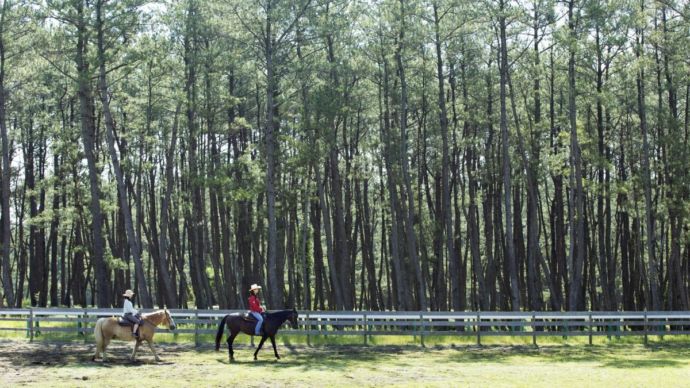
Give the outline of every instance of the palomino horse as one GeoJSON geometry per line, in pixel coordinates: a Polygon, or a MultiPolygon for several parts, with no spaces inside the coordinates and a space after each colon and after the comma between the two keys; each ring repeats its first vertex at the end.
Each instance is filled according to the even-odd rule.
{"type": "MultiPolygon", "coordinates": [[[[235,338],[240,332],[253,336],[255,332],[256,319],[247,320],[239,313],[234,313],[225,316],[220,322],[216,338],[216,351],[219,351],[220,345],[226,323],[230,331],[227,341],[230,361],[234,361],[234,353],[232,345],[235,338]]],[[[262,329],[263,331],[262,338],[254,354],[254,360],[257,360],[257,354],[262,347],[266,339],[270,337],[276,359],[280,359],[276,347],[275,340],[275,336],[279,328],[286,320],[290,321],[293,329],[297,329],[297,322],[298,314],[296,309],[290,310],[282,310],[270,313],[266,313],[262,329]]]]}
{"type": "Polygon", "coordinates": [[[106,348],[112,339],[128,341],[136,341],[133,352],[130,358],[134,362],[138,348],[142,341],[146,341],[148,345],[155,357],[156,361],[161,361],[153,346],[153,337],[158,326],[164,325],[170,330],[175,330],[176,326],[174,321],[167,309],[165,310],[160,310],[142,315],[143,320],[139,330],[139,337],[135,338],[132,334],[132,330],[131,326],[122,326],[118,324],[118,318],[112,317],[98,319],[94,331],[96,342],[96,352],[93,357],[94,362],[101,352],[103,361],[106,361],[106,348]]]}

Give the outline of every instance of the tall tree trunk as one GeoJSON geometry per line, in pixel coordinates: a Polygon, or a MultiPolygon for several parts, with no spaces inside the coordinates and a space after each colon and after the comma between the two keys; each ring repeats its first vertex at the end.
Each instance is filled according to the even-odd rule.
{"type": "Polygon", "coordinates": [[[667,118],[668,139],[672,139],[667,146],[669,155],[674,155],[670,159],[664,156],[664,160],[668,190],[668,209],[670,228],[670,250],[667,273],[669,280],[669,307],[674,310],[687,310],[689,305],[687,287],[681,266],[681,230],[684,223],[685,215],[683,207],[687,201],[690,190],[687,185],[683,185],[678,182],[687,182],[689,177],[687,169],[690,154],[687,145],[687,133],[683,143],[678,140],[684,137],[680,130],[680,122],[678,108],[678,98],[670,63],[673,59],[670,55],[672,49],[670,46],[666,12],[666,8],[662,7],[662,19],[664,52],[663,61],[664,75],[668,98],[668,102],[670,113],[667,118]]]}
{"type": "Polygon", "coordinates": [[[30,221],[34,221],[29,224],[29,240],[28,244],[29,256],[29,295],[31,306],[34,307],[39,306],[39,296],[43,280],[44,265],[43,258],[43,247],[40,240],[41,230],[41,226],[35,222],[39,214],[35,181],[36,169],[35,165],[36,157],[36,140],[33,135],[38,132],[34,127],[33,119],[29,119],[25,137],[22,140],[23,156],[25,163],[24,173],[26,185],[28,190],[29,208],[29,213],[30,221]]]}
{"type": "Polygon", "coordinates": [[[266,109],[265,132],[266,156],[266,184],[268,231],[267,261],[268,283],[270,303],[277,308],[282,308],[283,303],[282,296],[283,290],[279,288],[277,256],[276,256],[278,245],[277,223],[275,205],[276,195],[275,184],[277,150],[276,149],[276,140],[278,124],[275,115],[275,103],[274,99],[277,85],[275,70],[275,53],[274,49],[275,39],[273,29],[273,0],[268,0],[267,5],[263,47],[266,64],[266,109]]]}
{"type": "MultiPolygon", "coordinates": [[[[331,129],[326,135],[326,141],[329,147],[328,164],[328,176],[330,180],[331,197],[330,202],[332,210],[335,264],[337,265],[336,271],[331,278],[332,285],[341,290],[343,301],[343,308],[348,310],[352,308],[349,256],[350,256],[346,209],[344,203],[343,193],[347,182],[341,179],[338,142],[338,130],[342,121],[342,132],[344,139],[346,135],[346,127],[344,122],[346,118],[339,117],[337,113],[328,118],[328,125],[331,129]]],[[[331,33],[327,37],[327,45],[328,59],[330,66],[330,81],[334,89],[339,90],[343,89],[336,70],[336,62],[333,39],[331,33]]]]}
{"type": "Polygon", "coordinates": [[[502,140],[502,167],[504,192],[505,230],[506,235],[505,244],[505,257],[509,278],[511,304],[511,308],[515,311],[520,310],[520,299],[518,281],[518,272],[515,254],[515,249],[513,237],[513,217],[511,201],[512,190],[511,171],[511,166],[509,148],[509,138],[507,120],[506,98],[507,98],[506,88],[508,81],[508,66],[506,30],[506,14],[505,1],[501,0],[500,3],[499,27],[500,31],[500,57],[501,61],[500,72],[500,121],[502,140]]]}
{"type": "Polygon", "coordinates": [[[390,96],[389,81],[389,72],[387,59],[382,57],[383,65],[383,118],[381,136],[381,140],[384,145],[384,162],[388,175],[386,181],[389,196],[388,197],[390,209],[390,248],[392,267],[393,287],[393,291],[395,295],[395,305],[398,310],[406,310],[411,308],[412,304],[411,290],[406,284],[404,280],[404,271],[400,249],[400,240],[401,236],[400,225],[398,221],[400,214],[399,198],[396,184],[397,172],[393,167],[393,154],[391,142],[392,138],[391,133],[391,123],[389,103],[390,96]]]}
{"type": "Polygon", "coordinates": [[[80,0],[76,4],[77,20],[77,40],[76,63],[78,78],[78,93],[80,105],[81,131],[85,156],[87,160],[91,199],[90,203],[91,221],[91,235],[92,249],[91,262],[94,266],[96,301],[98,307],[110,307],[109,279],[104,259],[105,244],[102,233],[103,219],[100,202],[99,175],[97,164],[96,147],[95,143],[96,133],[95,119],[93,115],[94,105],[91,78],[87,56],[88,46],[88,37],[87,26],[89,22],[85,13],[84,2],[80,0]]]}
{"type": "Polygon", "coordinates": [[[99,0],[96,4],[96,19],[98,54],[99,70],[99,81],[100,97],[105,119],[106,135],[107,142],[119,194],[121,210],[124,220],[126,236],[129,247],[129,250],[134,262],[138,288],[141,304],[146,308],[153,308],[153,302],[149,292],[141,258],[141,252],[137,236],[134,229],[131,210],[127,197],[127,191],[122,170],[115,145],[115,124],[111,113],[108,95],[108,89],[106,75],[106,64],[104,40],[103,1],[99,0]]]}
{"type": "Polygon", "coordinates": [[[0,17],[0,135],[2,143],[2,163],[0,166],[2,173],[2,245],[2,279],[4,296],[8,307],[12,307],[16,305],[11,273],[11,237],[10,202],[10,182],[11,176],[10,147],[7,127],[6,124],[6,112],[5,99],[6,95],[5,82],[5,67],[6,63],[5,40],[6,15],[9,11],[10,5],[9,1],[4,1],[2,5],[0,17]]]}
{"type": "MultiPolygon", "coordinates": [[[[540,94],[541,88],[540,70],[539,27],[539,9],[535,6],[534,24],[533,28],[534,34],[534,57],[536,73],[533,86],[534,108],[534,129],[530,132],[529,157],[526,164],[527,214],[527,279],[529,294],[529,305],[531,310],[537,311],[542,309],[541,277],[539,271],[539,264],[542,260],[540,243],[539,239],[540,221],[538,209],[539,204],[538,197],[538,181],[537,177],[540,157],[540,147],[539,140],[541,136],[541,98],[540,94]]],[[[526,157],[525,146],[521,144],[523,158],[526,157]]],[[[520,139],[524,138],[518,134],[520,139]]]]}
{"type": "MultiPolygon", "coordinates": [[[[655,249],[656,241],[654,210],[652,201],[651,186],[650,155],[646,114],[645,91],[645,77],[643,64],[640,62],[644,56],[643,50],[644,42],[644,33],[642,29],[638,29],[636,39],[636,57],[640,63],[640,67],[637,73],[637,97],[638,113],[643,140],[642,165],[644,196],[645,203],[646,235],[646,241],[648,260],[648,276],[650,296],[649,304],[648,308],[654,311],[659,310],[661,306],[660,300],[655,249]]],[[[640,9],[642,13],[646,12],[643,0],[640,3],[640,9]]]]}
{"type": "Polygon", "coordinates": [[[600,40],[600,28],[598,23],[595,28],[596,33],[595,37],[597,58],[596,79],[596,88],[597,92],[596,105],[596,112],[598,143],[598,148],[600,160],[597,167],[597,181],[598,185],[597,202],[597,253],[599,264],[599,281],[602,291],[603,303],[602,308],[607,311],[613,310],[612,302],[610,299],[610,289],[608,269],[609,269],[607,247],[604,203],[605,191],[605,167],[606,157],[604,143],[604,119],[602,99],[604,71],[602,61],[602,50],[600,40]]]}
{"type": "Polygon", "coordinates": [[[205,223],[205,210],[200,179],[202,169],[199,168],[197,132],[198,128],[197,119],[197,90],[196,86],[197,78],[196,74],[197,66],[196,61],[198,54],[197,44],[198,34],[197,20],[198,16],[198,6],[195,0],[189,0],[187,12],[187,29],[184,39],[184,44],[186,75],[187,115],[189,159],[189,170],[191,190],[191,214],[189,214],[189,237],[191,252],[189,257],[190,269],[197,308],[208,308],[211,304],[211,295],[208,295],[209,283],[205,270],[205,264],[206,246],[204,237],[205,223]]]}
{"type": "Polygon", "coordinates": [[[576,22],[574,12],[575,0],[570,0],[568,11],[568,22],[570,38],[568,69],[568,108],[569,112],[571,165],[570,184],[570,211],[571,229],[570,256],[572,264],[570,268],[570,281],[569,310],[579,310],[582,302],[581,298],[584,262],[586,251],[584,229],[585,216],[584,211],[584,196],[582,182],[582,172],[579,141],[577,136],[576,107],[575,61],[577,40],[576,30],[576,22]]]}
{"type": "Polygon", "coordinates": [[[411,180],[409,171],[407,129],[408,102],[406,74],[403,60],[405,19],[406,13],[404,0],[399,0],[400,6],[400,27],[398,39],[398,45],[395,53],[401,90],[400,113],[400,126],[401,150],[400,154],[405,192],[407,200],[405,217],[406,237],[408,255],[415,272],[415,281],[417,288],[417,297],[418,307],[422,310],[427,311],[426,284],[422,272],[417,249],[416,235],[414,229],[415,212],[414,193],[411,187],[411,180]]]}
{"type": "MultiPolygon", "coordinates": [[[[552,281],[557,291],[558,292],[550,296],[552,308],[557,311],[560,311],[566,301],[563,295],[563,285],[567,286],[565,280],[566,268],[565,233],[564,208],[563,195],[563,177],[559,169],[552,177],[554,185],[554,192],[552,201],[550,214],[551,244],[552,249],[551,254],[552,281]]],[[[560,131],[560,127],[556,125],[555,102],[555,69],[553,49],[550,49],[550,91],[549,106],[550,128],[550,139],[552,154],[557,155],[561,147],[558,139],[560,131]]]]}
{"type": "Polygon", "coordinates": [[[58,291],[58,243],[59,235],[58,230],[59,222],[60,200],[60,193],[61,171],[59,156],[56,152],[53,157],[53,171],[58,177],[53,186],[53,200],[52,205],[53,219],[51,220],[49,244],[51,249],[50,264],[50,305],[54,307],[58,306],[60,302],[58,291]]]}
{"type": "MultiPolygon", "coordinates": [[[[494,191],[496,186],[494,177],[495,151],[494,153],[493,96],[493,79],[490,70],[485,77],[487,98],[486,99],[486,112],[488,132],[484,148],[485,168],[482,174],[482,184],[487,188],[483,191],[482,200],[482,212],[484,223],[484,249],[486,260],[486,266],[485,285],[488,294],[487,296],[490,311],[496,308],[497,295],[496,284],[496,267],[494,246],[493,244],[495,231],[493,218],[494,212],[493,205],[494,191]]],[[[486,67],[491,70],[494,56],[492,50],[490,50],[486,67]]]]}
{"type": "MultiPolygon", "coordinates": [[[[439,121],[442,140],[442,175],[441,179],[442,193],[441,208],[437,210],[442,216],[442,224],[440,228],[444,231],[446,252],[449,262],[458,262],[457,253],[454,243],[454,235],[451,209],[450,164],[449,139],[449,129],[448,116],[446,104],[444,72],[443,65],[443,56],[441,47],[440,26],[441,21],[438,12],[438,3],[433,2],[435,43],[438,86],[439,121]]],[[[485,295],[484,278],[482,268],[478,254],[479,245],[478,234],[478,224],[476,220],[476,206],[475,199],[471,197],[470,210],[470,236],[472,247],[473,266],[479,286],[479,294],[482,310],[488,310],[488,305],[485,295]]],[[[470,196],[474,193],[473,187],[470,187],[470,196]]],[[[439,256],[437,260],[442,261],[443,257],[439,256]]],[[[471,180],[470,185],[475,184],[471,180]]],[[[452,305],[457,309],[458,305],[452,305]]],[[[456,288],[452,286],[453,291],[456,288]]]]}
{"type": "Polygon", "coordinates": [[[175,287],[169,272],[168,253],[169,238],[168,237],[170,206],[174,182],[174,157],[177,147],[178,116],[181,108],[181,104],[177,104],[170,139],[170,147],[166,150],[165,161],[165,188],[164,195],[160,210],[160,227],[159,242],[158,246],[159,250],[159,275],[162,279],[164,287],[164,298],[167,304],[172,307],[177,308],[181,307],[179,301],[177,293],[175,291],[175,287]]]}
{"type": "MultiPolygon", "coordinates": [[[[229,308],[228,298],[232,295],[226,294],[225,279],[228,279],[230,274],[224,274],[221,264],[221,257],[223,250],[221,249],[222,239],[222,232],[220,208],[220,204],[223,191],[218,187],[211,186],[209,193],[209,213],[211,233],[208,237],[210,240],[210,256],[213,267],[213,271],[214,289],[217,295],[217,299],[221,308],[229,308]]],[[[210,104],[210,78],[208,74],[210,70],[207,65],[207,70],[205,75],[206,81],[206,94],[208,134],[210,138],[210,176],[218,180],[218,175],[222,174],[220,167],[220,158],[217,137],[214,132],[211,108],[207,106],[210,104]]],[[[229,262],[231,258],[226,256],[225,261],[229,262]]]]}

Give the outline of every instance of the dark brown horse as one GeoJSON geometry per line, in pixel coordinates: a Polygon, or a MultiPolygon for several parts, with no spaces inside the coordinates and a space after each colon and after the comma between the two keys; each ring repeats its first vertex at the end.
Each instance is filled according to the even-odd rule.
{"type": "MultiPolygon", "coordinates": [[[[234,361],[234,353],[232,345],[235,338],[240,332],[253,336],[255,332],[255,328],[257,321],[253,319],[249,320],[241,313],[234,313],[225,316],[220,322],[216,338],[216,351],[220,350],[220,344],[226,324],[231,332],[227,339],[229,357],[230,361],[234,361]]],[[[264,322],[262,328],[262,338],[254,354],[254,360],[257,360],[257,354],[262,347],[266,339],[270,338],[272,344],[276,359],[281,359],[277,351],[275,341],[275,336],[278,330],[286,320],[289,320],[293,329],[297,329],[297,322],[298,314],[296,309],[290,310],[282,310],[265,314],[264,322]]]]}

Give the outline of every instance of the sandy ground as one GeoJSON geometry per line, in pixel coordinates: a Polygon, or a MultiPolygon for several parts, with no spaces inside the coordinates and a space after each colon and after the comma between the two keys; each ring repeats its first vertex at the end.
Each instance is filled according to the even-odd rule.
{"type": "Polygon", "coordinates": [[[108,362],[93,362],[94,344],[81,342],[49,343],[41,341],[0,340],[0,387],[30,386],[49,387],[215,387],[238,386],[254,387],[313,386],[359,387],[378,386],[413,387],[424,386],[445,387],[453,386],[530,387],[567,387],[600,386],[631,387],[690,386],[690,351],[686,344],[664,344],[647,347],[627,344],[594,346],[570,345],[532,347],[528,346],[436,346],[427,348],[404,346],[325,346],[317,347],[278,345],[281,361],[275,360],[270,344],[259,353],[259,362],[252,359],[254,348],[239,344],[235,349],[236,362],[229,363],[225,346],[216,353],[209,343],[198,349],[191,344],[157,344],[156,348],[162,361],[157,363],[147,346],[140,347],[137,362],[129,361],[133,344],[129,342],[113,342],[108,349],[108,362]]]}
{"type": "MultiPolygon", "coordinates": [[[[50,369],[60,369],[68,367],[82,367],[86,372],[94,368],[110,368],[120,365],[135,367],[149,365],[158,365],[163,366],[173,364],[182,352],[188,352],[194,349],[186,346],[156,344],[156,348],[163,361],[159,363],[155,361],[148,348],[141,345],[138,354],[138,361],[132,362],[128,359],[132,349],[132,343],[116,342],[111,343],[108,349],[109,360],[107,364],[100,362],[93,362],[91,358],[95,351],[95,345],[76,342],[62,343],[48,343],[37,341],[32,343],[28,341],[0,340],[0,381],[2,386],[29,385],[42,385],[46,383],[45,375],[50,373],[50,369]]],[[[75,381],[88,381],[90,373],[86,373],[81,376],[76,376],[75,381]]],[[[61,382],[69,385],[67,381],[61,382]]]]}

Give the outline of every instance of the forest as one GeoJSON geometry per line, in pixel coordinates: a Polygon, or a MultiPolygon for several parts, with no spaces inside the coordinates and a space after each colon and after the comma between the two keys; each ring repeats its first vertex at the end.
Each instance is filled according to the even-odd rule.
{"type": "Polygon", "coordinates": [[[690,3],[680,0],[158,0],[0,0],[1,261],[2,306],[120,306],[123,289],[134,289],[140,307],[245,308],[250,284],[261,283],[268,309],[490,311],[689,310],[690,261],[690,3]]]}

